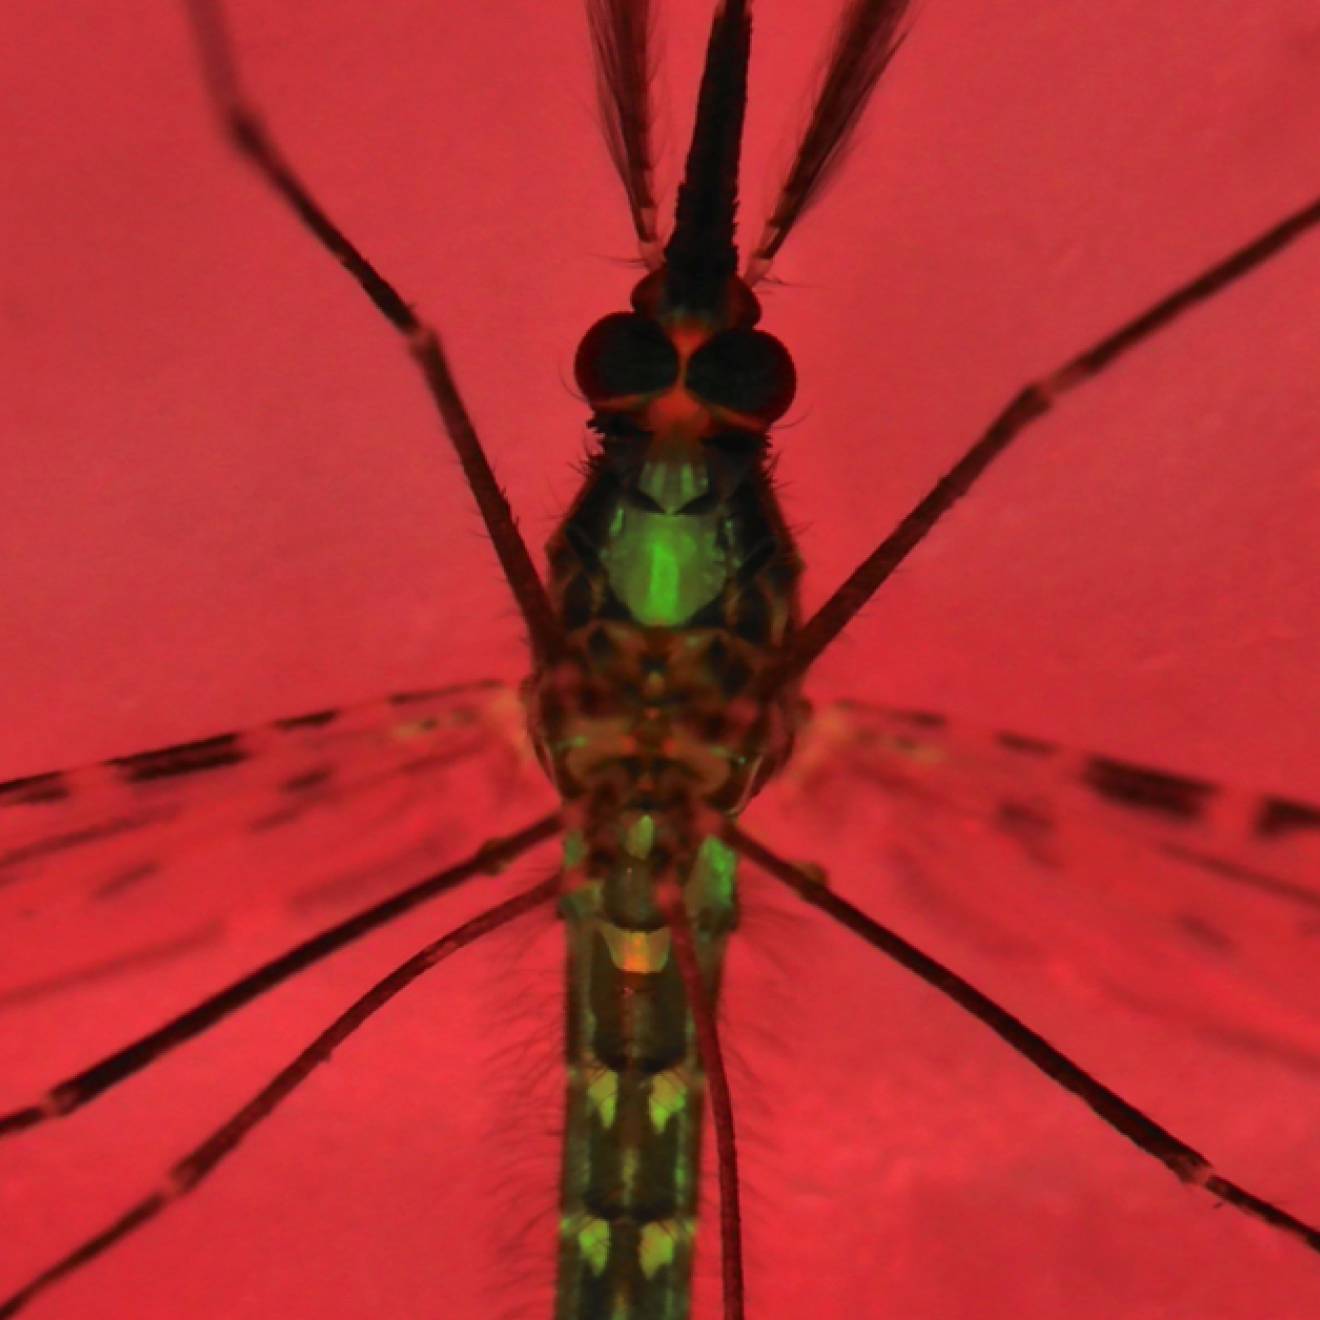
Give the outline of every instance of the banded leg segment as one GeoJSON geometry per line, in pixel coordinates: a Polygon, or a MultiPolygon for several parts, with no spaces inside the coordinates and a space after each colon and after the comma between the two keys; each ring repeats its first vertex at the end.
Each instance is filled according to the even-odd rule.
{"type": "Polygon", "coordinates": [[[541,663],[558,652],[560,633],[543,584],[465,406],[435,328],[418,318],[408,303],[336,225],[283,158],[245,94],[239,79],[219,0],[185,0],[197,39],[205,84],[232,145],[291,208],[303,226],[343,266],[384,317],[401,334],[426,381],[470,487],[512,593],[527,626],[533,655],[541,663]]]}
{"type": "Polygon", "coordinates": [[[1101,1082],[969,982],[819,883],[818,879],[778,855],[727,821],[722,830],[724,840],[737,852],[939,992],[990,1029],[1021,1056],[1057,1084],[1072,1093],[1109,1126],[1167,1167],[1182,1182],[1205,1189],[1213,1196],[1291,1236],[1320,1254],[1320,1230],[1222,1176],[1207,1158],[1101,1082]]]}
{"type": "Polygon", "coordinates": [[[1121,356],[1272,258],[1320,223],[1320,198],[1315,199],[1050,373],[1024,386],[976,441],[799,630],[785,652],[776,682],[805,672],[959,499],[967,494],[990,466],[1030,424],[1051,410],[1056,399],[1103,373],[1121,356]]]}
{"type": "Polygon", "coordinates": [[[279,984],[340,949],[477,874],[494,872],[560,831],[559,817],[552,814],[505,838],[491,840],[459,864],[445,869],[318,933],[170,1019],[160,1027],[54,1085],[36,1102],[0,1116],[0,1138],[75,1112],[179,1046],[196,1037],[279,984]]]}
{"type": "Polygon", "coordinates": [[[122,1214],[107,1227],[65,1255],[9,1297],[0,1300],[0,1320],[8,1320],[64,1278],[85,1266],[164,1212],[170,1206],[195,1189],[232,1151],[322,1064],[328,1061],[336,1048],[421,975],[482,936],[549,902],[558,891],[562,879],[558,871],[532,888],[475,917],[422,949],[367,991],[223,1125],[171,1167],[161,1185],[122,1214]]]}

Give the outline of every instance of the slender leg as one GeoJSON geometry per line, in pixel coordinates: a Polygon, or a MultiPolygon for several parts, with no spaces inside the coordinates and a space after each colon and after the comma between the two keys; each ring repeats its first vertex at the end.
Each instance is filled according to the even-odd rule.
{"type": "Polygon", "coordinates": [[[831,596],[793,639],[773,679],[777,682],[806,671],[960,497],[966,495],[990,465],[1028,425],[1050,410],[1058,397],[1101,374],[1122,355],[1265,262],[1320,223],[1320,198],[1311,202],[1050,373],[1023,387],[981,436],[831,596]]]}
{"type": "Polygon", "coordinates": [[[561,884],[558,871],[540,884],[484,912],[421,950],[366,992],[243,1107],[209,1137],[171,1167],[162,1185],[139,1201],[106,1228],[74,1249],[0,1304],[0,1320],[12,1316],[62,1278],[81,1268],[133,1233],[197,1187],[238,1144],[308,1078],[317,1066],[329,1060],[334,1050],[388,1002],[429,969],[467,945],[554,898],[561,884]]]}
{"type": "Polygon", "coordinates": [[[316,934],[166,1022],[162,1026],[53,1086],[36,1102],[0,1116],[0,1138],[73,1113],[168,1052],[194,1038],[261,995],[334,952],[476,874],[492,873],[538,844],[554,836],[561,826],[557,815],[552,814],[505,838],[487,842],[464,860],[316,934]]]}
{"type": "Polygon", "coordinates": [[[741,1211],[736,1142],[732,1105],[717,1028],[693,943],[692,933],[678,884],[667,880],[659,899],[672,935],[673,944],[696,1029],[699,1052],[711,1102],[716,1141],[720,1196],[722,1283],[724,1320],[743,1320],[745,1303],[741,1239],[741,1211]]]}
{"type": "Polygon", "coordinates": [[[1204,1188],[1213,1196],[1293,1236],[1314,1251],[1320,1252],[1320,1230],[1221,1176],[1202,1155],[1088,1073],[964,979],[883,926],[727,821],[722,828],[725,841],[748,859],[951,1000],[988,1027],[1031,1064],[1074,1095],[1116,1131],[1164,1164],[1183,1182],[1204,1188]]]}
{"type": "Polygon", "coordinates": [[[313,237],[346,269],[379,311],[403,337],[434,398],[512,592],[526,624],[534,657],[543,663],[557,652],[560,632],[543,585],[461,397],[435,329],[417,317],[411,307],[330,218],[282,157],[241,87],[218,0],[186,0],[197,39],[205,83],[231,143],[286,202],[313,237]]]}

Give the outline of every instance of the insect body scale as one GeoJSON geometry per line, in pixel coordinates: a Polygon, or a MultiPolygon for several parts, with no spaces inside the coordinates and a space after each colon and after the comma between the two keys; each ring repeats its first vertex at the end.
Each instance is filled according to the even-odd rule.
{"type": "MultiPolygon", "coordinates": [[[[14,774],[251,722],[384,689],[492,673],[489,656],[510,657],[497,677],[518,674],[517,630],[476,537],[442,530],[473,526],[405,366],[256,192],[229,174],[214,198],[209,128],[176,139],[192,67],[179,33],[150,16],[135,35],[160,31],[160,56],[143,42],[139,82],[110,77],[91,98],[98,113],[178,77],[144,135],[135,111],[116,155],[98,142],[85,174],[69,168],[48,181],[57,212],[94,217],[124,244],[147,225],[129,200],[170,175],[169,162],[187,161],[188,187],[209,191],[199,216],[181,190],[146,212],[191,216],[176,241],[147,243],[153,262],[184,256],[154,300],[145,299],[139,250],[86,240],[92,220],[84,218],[57,263],[61,282],[11,269],[27,308],[46,308],[58,290],[62,315],[22,325],[34,361],[59,361],[41,413],[68,460],[51,481],[80,511],[55,542],[33,540],[32,522],[5,561],[36,586],[12,594],[33,609],[27,636],[77,628],[78,650],[102,624],[102,665],[78,673],[62,647],[21,671],[29,682],[16,727],[14,774]],[[68,334],[101,331],[74,355],[96,387],[75,397],[117,409],[114,448],[100,426],[94,482],[73,446],[89,425],[69,388],[68,334]],[[90,559],[108,580],[95,621],[73,605],[90,559]],[[118,203],[67,207],[69,179],[111,179],[102,185],[118,203]],[[247,231],[231,256],[198,256],[205,229],[247,231]],[[243,331],[225,328],[236,313],[223,293],[245,289],[243,331]],[[163,621],[152,638],[140,623],[142,591],[163,621]],[[107,282],[109,271],[137,269],[132,293],[107,282]],[[235,343],[270,333],[251,362],[235,343]],[[444,624],[427,622],[423,606],[446,601],[444,624]],[[126,193],[122,160],[145,158],[126,193]],[[298,493],[321,483],[326,493],[310,509],[298,493]],[[143,447],[121,462],[120,435],[143,447]],[[211,456],[198,481],[180,469],[211,456]],[[173,549],[167,572],[158,571],[160,546],[173,549]],[[217,508],[217,521],[199,523],[196,510],[217,508]],[[153,465],[138,460],[161,435],[153,465]]],[[[810,413],[785,435],[783,469],[808,561],[810,604],[902,509],[1022,378],[1082,342],[1294,203],[1304,187],[1315,109],[1301,90],[1306,17],[1288,5],[1267,7],[1229,32],[1203,17],[1155,29],[1140,15],[1109,15],[1098,33],[1081,12],[1024,15],[1012,33],[956,4],[929,10],[888,81],[879,113],[846,177],[805,229],[779,272],[810,287],[774,295],[772,328],[794,346],[810,413]],[[1240,69],[1229,97],[1205,70],[1240,69]],[[853,372],[845,360],[854,343],[864,346],[853,372]],[[1013,56],[992,57],[997,42],[1011,42],[1013,56]]],[[[856,635],[821,664],[819,693],[900,697],[994,714],[1003,724],[1317,798],[1309,773],[1305,712],[1315,709],[1305,583],[1306,539],[1317,520],[1298,477],[1311,452],[1296,420],[1315,415],[1308,395],[1309,314],[1295,296],[1314,260],[1301,250],[1048,423],[1050,436],[997,474],[859,621],[856,635]],[[1152,504],[1152,463],[1162,488],[1220,492],[1204,503],[1152,504]],[[1251,334],[1248,374],[1240,325],[1280,327],[1266,352],[1264,335],[1251,334]]],[[[600,253],[620,250],[617,198],[600,167],[598,203],[573,200],[567,221],[541,186],[545,160],[477,150],[517,97],[505,89],[445,120],[444,106],[428,106],[414,129],[415,95],[381,99],[332,123],[354,88],[467,84],[471,62],[454,27],[424,42],[416,29],[384,34],[378,67],[353,62],[368,59],[361,15],[331,13],[314,30],[264,32],[262,15],[235,12],[235,24],[253,45],[251,72],[283,137],[358,236],[437,315],[502,473],[537,539],[570,487],[564,472],[580,443],[581,406],[561,393],[555,355],[567,375],[567,354],[581,328],[617,301],[630,276],[602,302],[600,253]],[[379,141],[458,141],[444,163],[421,169],[407,151],[397,171],[386,166],[379,141]],[[544,315],[502,315],[489,280],[507,279],[509,300],[544,315]],[[454,207],[442,180],[459,173],[467,193],[493,200],[454,207]],[[520,162],[498,185],[480,182],[492,159],[520,162]],[[492,272],[463,298],[466,268],[492,272]],[[327,99],[327,66],[341,70],[327,99]]],[[[902,1070],[918,1066],[877,1038],[808,1022],[797,1034],[829,1072],[810,1086],[798,1081],[782,1112],[807,1119],[764,1141],[766,1166],[777,1170],[758,1212],[753,1145],[750,1261],[764,1276],[822,1274],[843,1300],[867,1286],[933,1315],[986,1286],[993,1267],[979,1253],[960,1279],[942,1266],[950,1237],[983,1241],[1003,1202],[978,1218],[976,1194],[942,1189],[993,1187],[995,1198],[1022,1184],[997,1137],[978,1150],[930,1138],[928,1172],[905,1198],[874,1171],[892,1171],[902,1103],[891,1099],[902,1070]],[[892,1242],[901,1233],[910,1267],[891,1258],[869,1260],[865,1285],[849,1279],[860,1238],[794,1231],[792,1250],[774,1246],[793,1205],[820,1208],[817,1168],[842,1166],[861,1206],[837,1218],[892,1242]],[[913,1226],[936,1216],[946,1228],[927,1239],[913,1226]],[[932,1147],[959,1153],[941,1165],[932,1147]]],[[[1148,1207],[1138,1163],[1109,1164],[1105,1134],[1084,1141],[1084,1154],[1033,1155],[1028,1202],[1059,1247],[1045,1283],[993,1277],[1001,1294],[1047,1316],[1059,1278],[1089,1277],[1086,1252],[1064,1238],[1069,1216],[1040,1207],[1088,1205],[1108,1235],[1126,1195],[1148,1207]]],[[[818,49],[822,31],[797,36],[772,5],[761,6],[750,162],[783,124],[803,74],[802,49],[818,49]]],[[[473,33],[493,68],[554,68],[543,77],[552,105],[558,84],[589,85],[576,14],[547,15],[534,35],[494,28],[473,33]]],[[[1120,1253],[1187,1311],[1207,1295],[1234,1296],[1224,1277],[1234,1270],[1231,1228],[1203,1249],[1209,1263],[1166,1273],[1153,1250],[1120,1253]]],[[[1269,1159],[1258,1130],[1271,1125],[1245,1063],[1232,1111],[1245,1126],[1231,1161],[1220,1128],[1196,1137],[1244,1176],[1269,1159]]],[[[817,984],[883,983],[885,1002],[921,1011],[864,959],[845,975],[833,933],[799,936],[824,943],[835,957],[813,961],[789,1005],[824,1012],[817,984]]],[[[666,12],[674,102],[694,83],[685,42],[697,45],[706,15],[666,12]]],[[[70,33],[60,58],[108,65],[102,33],[70,33]]],[[[599,167],[587,115],[564,151],[582,173],[599,167]]],[[[1176,1187],[1161,1227],[1193,1259],[1182,1214],[1194,1215],[1176,1187]]],[[[267,1240],[334,1239],[329,1225],[269,1226],[267,1240]]],[[[1163,1104],[1194,1094],[1207,1126],[1216,1112],[1210,1084],[1181,1083],[1163,1104]]],[[[931,1085],[969,1144],[975,1096],[963,1111],[937,1079],[931,1085]]],[[[124,1288],[89,1285],[81,1315],[110,1305],[124,1288]]],[[[800,1315],[803,1296],[772,1283],[769,1305],[800,1315]]],[[[1285,1278],[1285,1254],[1232,1276],[1285,1278]]],[[[815,838],[783,841],[794,854],[834,860],[815,838]]],[[[385,1087],[370,1123],[397,1110],[399,1087],[385,1087]]],[[[389,1272],[427,1280],[426,1264],[389,1259],[389,1272]]],[[[244,1272],[253,1315],[261,1252],[244,1272]]],[[[1160,1081],[1161,1047],[1145,1054],[1150,1087],[1160,1081]]],[[[728,1013],[757,1009],[730,983],[728,1013]]],[[[1038,1099],[1066,1129],[1067,1102],[1038,1099]]],[[[769,959],[775,932],[750,934],[769,959]]],[[[1018,1108],[1040,1118],[1028,1084],[1018,1108]]],[[[1200,1077],[1224,1077],[1218,1055],[1200,1077]]],[[[570,96],[558,102],[566,122],[576,113],[570,96]]]]}

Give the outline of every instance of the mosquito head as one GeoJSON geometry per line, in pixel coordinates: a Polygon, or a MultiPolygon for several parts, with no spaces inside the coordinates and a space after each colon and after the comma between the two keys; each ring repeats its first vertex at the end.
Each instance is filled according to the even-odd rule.
{"type": "Polygon", "coordinates": [[[760,437],[791,406],[796,384],[795,368],[786,347],[775,337],[754,327],[761,311],[753,294],[737,277],[729,277],[729,316],[721,320],[664,307],[663,270],[645,278],[633,294],[634,311],[609,314],[590,328],[578,348],[575,360],[575,379],[596,413],[597,423],[627,420],[638,433],[694,445],[733,430],[760,437]]]}
{"type": "MultiPolygon", "coordinates": [[[[726,498],[758,464],[766,448],[766,430],[791,406],[796,380],[793,362],[781,342],[756,328],[762,310],[748,283],[738,276],[735,237],[738,174],[746,99],[751,23],[748,0],[721,0],[712,22],[691,144],[678,194],[673,232],[651,271],[632,291],[632,310],[606,316],[587,331],[575,358],[575,379],[594,409],[592,425],[604,438],[603,455],[637,507],[664,515],[709,515],[713,501],[726,498]]],[[[621,144],[615,159],[645,170],[645,146],[626,151],[627,134],[637,126],[637,102],[619,91],[645,84],[644,76],[628,81],[619,51],[631,50],[635,69],[646,69],[645,50],[628,46],[637,33],[632,28],[598,44],[612,97],[607,115],[621,144]]],[[[653,234],[646,207],[649,191],[630,186],[641,235],[653,234]]],[[[625,183],[635,184],[636,170],[624,168],[625,183]]]]}
{"type": "Polygon", "coordinates": [[[796,373],[787,349],[774,337],[745,323],[718,329],[703,317],[669,315],[658,317],[635,310],[605,316],[588,331],[577,352],[575,378],[593,408],[592,426],[603,436],[602,457],[636,506],[667,515],[710,514],[713,501],[727,500],[759,463],[767,447],[766,430],[791,405],[796,373]]]}

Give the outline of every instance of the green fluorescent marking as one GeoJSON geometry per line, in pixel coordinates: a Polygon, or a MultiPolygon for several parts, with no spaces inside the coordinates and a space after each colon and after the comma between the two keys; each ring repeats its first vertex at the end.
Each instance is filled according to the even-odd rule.
{"type": "Polygon", "coordinates": [[[676,1252],[675,1232],[668,1221],[652,1221],[642,1228],[639,1245],[639,1261],[642,1271],[649,1280],[660,1270],[673,1264],[676,1252]]]}
{"type": "Polygon", "coordinates": [[[709,485],[709,474],[704,464],[695,464],[690,462],[662,460],[644,463],[637,487],[666,512],[674,513],[705,492],[709,485]]]}
{"type": "Polygon", "coordinates": [[[652,1080],[648,1100],[648,1114],[652,1127],[657,1134],[662,1133],[671,1119],[686,1107],[688,1094],[686,1086],[673,1072],[657,1074],[652,1080]]]}
{"type": "Polygon", "coordinates": [[[587,1099],[599,1116],[604,1126],[608,1129],[612,1127],[616,1116],[619,1078],[617,1072],[605,1069],[589,1083],[586,1089],[587,1099]]]}
{"type": "Polygon", "coordinates": [[[581,831],[570,831],[565,834],[563,840],[563,860],[565,869],[574,869],[584,860],[586,853],[585,844],[581,831]]]}
{"type": "Polygon", "coordinates": [[[607,1264],[610,1241],[610,1225],[604,1220],[592,1217],[577,1232],[576,1237],[579,1251],[588,1265],[597,1276],[602,1274],[607,1264]]]}
{"type": "Polygon", "coordinates": [[[650,854],[655,838],[655,823],[652,815],[646,814],[637,818],[625,831],[623,845],[629,855],[639,860],[645,860],[650,854]]]}
{"type": "Polygon", "coordinates": [[[650,539],[649,579],[646,583],[643,610],[658,622],[675,623],[682,621],[678,612],[681,580],[681,566],[683,558],[691,554],[693,548],[682,539],[655,536],[650,539]]]}
{"type": "Polygon", "coordinates": [[[734,898],[737,864],[737,856],[733,849],[714,836],[708,836],[703,842],[697,856],[697,872],[707,890],[717,903],[726,906],[732,905],[734,898]]]}
{"type": "Polygon", "coordinates": [[[717,538],[718,516],[670,515],[622,507],[617,534],[613,527],[602,555],[612,587],[637,621],[648,626],[679,626],[701,607],[717,597],[727,580],[729,565],[717,538]]]}

